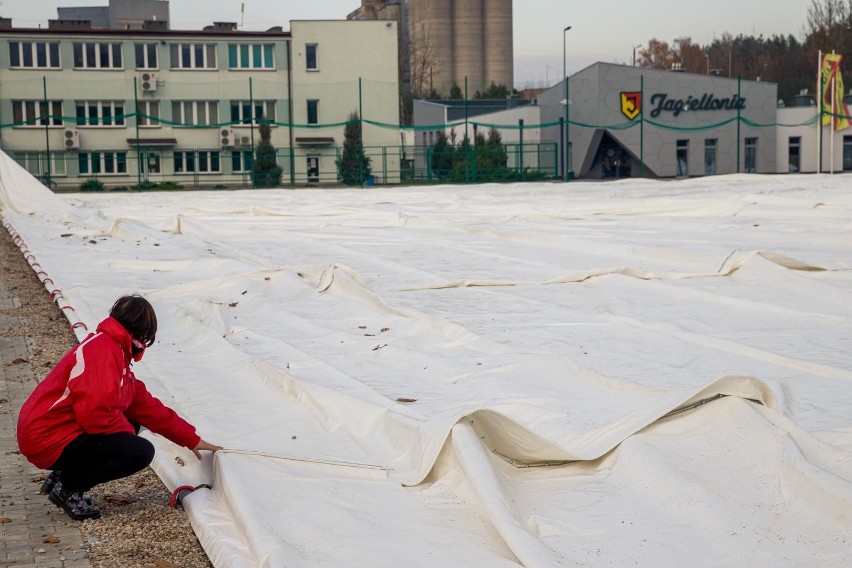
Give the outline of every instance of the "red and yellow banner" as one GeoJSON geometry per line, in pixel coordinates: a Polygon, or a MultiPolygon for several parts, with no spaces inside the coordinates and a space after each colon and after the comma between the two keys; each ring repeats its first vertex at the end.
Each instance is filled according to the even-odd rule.
{"type": "Polygon", "coordinates": [[[834,131],[844,130],[850,126],[849,118],[850,114],[847,106],[844,101],[845,94],[840,65],[843,59],[843,55],[832,53],[825,53],[822,59],[820,73],[820,83],[822,96],[821,105],[821,110],[823,114],[822,125],[830,125],[834,117],[834,131]]]}

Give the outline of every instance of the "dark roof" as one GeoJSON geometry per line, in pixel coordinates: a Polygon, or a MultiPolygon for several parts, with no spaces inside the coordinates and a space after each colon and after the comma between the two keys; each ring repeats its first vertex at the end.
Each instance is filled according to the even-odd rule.
{"type": "Polygon", "coordinates": [[[110,29],[67,29],[31,28],[1,28],[0,36],[29,35],[95,36],[128,37],[186,37],[245,38],[253,37],[274,38],[290,38],[292,34],[288,31],[238,31],[196,30],[178,30],[110,29]]]}
{"type": "Polygon", "coordinates": [[[465,100],[430,100],[429,102],[447,107],[447,120],[451,122],[453,121],[462,120],[467,116],[469,118],[492,113],[508,110],[519,107],[532,105],[532,101],[519,99],[514,97],[510,99],[480,99],[464,101],[465,100]]]}
{"type": "Polygon", "coordinates": [[[128,145],[133,146],[139,145],[140,146],[172,146],[177,144],[177,140],[174,138],[142,138],[138,139],[134,138],[128,138],[127,141],[128,145]]]}
{"type": "Polygon", "coordinates": [[[334,144],[335,140],[333,137],[296,137],[295,140],[297,144],[312,146],[319,146],[330,145],[334,144]]]}

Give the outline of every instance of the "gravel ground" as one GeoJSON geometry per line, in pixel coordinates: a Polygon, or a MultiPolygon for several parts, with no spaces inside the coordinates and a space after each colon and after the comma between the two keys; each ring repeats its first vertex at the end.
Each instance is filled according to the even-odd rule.
{"type": "MultiPolygon", "coordinates": [[[[197,540],[185,512],[168,508],[170,493],[149,467],[138,475],[98,486],[90,494],[103,513],[99,520],[89,520],[80,524],[84,540],[91,552],[93,566],[113,568],[195,568],[212,566],[197,540]]],[[[54,303],[6,231],[0,228],[0,256],[1,274],[10,294],[20,300],[21,308],[14,314],[26,318],[27,324],[15,333],[29,337],[33,346],[31,365],[37,375],[45,375],[52,367],[77,341],[70,332],[68,322],[54,303]]]]}

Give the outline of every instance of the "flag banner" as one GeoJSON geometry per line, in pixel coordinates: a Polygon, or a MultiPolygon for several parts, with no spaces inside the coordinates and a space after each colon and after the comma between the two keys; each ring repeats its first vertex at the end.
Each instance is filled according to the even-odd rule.
{"type": "Polygon", "coordinates": [[[845,92],[840,65],[843,59],[842,55],[834,53],[827,53],[823,55],[821,66],[821,110],[823,114],[822,125],[830,125],[833,117],[835,131],[844,130],[850,126],[849,118],[850,114],[848,107],[844,102],[845,92]]]}

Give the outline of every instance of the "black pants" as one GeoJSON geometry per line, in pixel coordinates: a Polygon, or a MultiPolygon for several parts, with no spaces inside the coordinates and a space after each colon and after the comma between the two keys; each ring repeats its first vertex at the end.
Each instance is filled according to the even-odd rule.
{"type": "Polygon", "coordinates": [[[134,434],[127,433],[105,434],[87,434],[83,433],[67,445],[54,465],[48,469],[61,471],[60,480],[65,491],[74,492],[84,492],[99,484],[129,476],[147,467],[153,459],[155,451],[153,445],[147,440],[134,434]]]}

